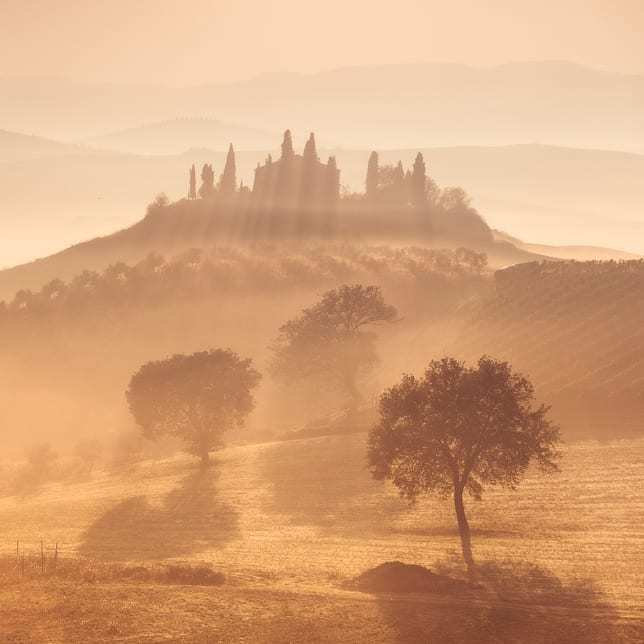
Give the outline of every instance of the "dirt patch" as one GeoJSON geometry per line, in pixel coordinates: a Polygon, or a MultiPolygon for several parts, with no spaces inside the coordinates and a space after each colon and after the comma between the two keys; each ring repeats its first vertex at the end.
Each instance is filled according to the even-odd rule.
{"type": "Polygon", "coordinates": [[[364,592],[375,593],[411,593],[464,594],[471,594],[477,587],[460,580],[445,575],[437,574],[422,566],[406,564],[398,561],[384,563],[361,574],[347,583],[346,587],[364,592]]]}

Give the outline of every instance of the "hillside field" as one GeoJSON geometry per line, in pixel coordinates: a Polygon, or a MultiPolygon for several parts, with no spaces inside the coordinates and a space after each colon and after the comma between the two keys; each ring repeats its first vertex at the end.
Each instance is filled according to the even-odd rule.
{"type": "Polygon", "coordinates": [[[516,492],[493,490],[468,505],[476,559],[505,571],[504,591],[497,596],[459,597],[369,594],[345,589],[343,582],[383,562],[395,560],[422,565],[454,575],[462,574],[459,542],[450,502],[427,498],[411,509],[391,489],[371,480],[365,465],[365,434],[230,447],[218,453],[211,470],[201,470],[185,456],[97,471],[85,479],[64,479],[13,497],[7,480],[0,501],[0,553],[4,559],[0,597],[0,642],[205,642],[238,641],[461,642],[465,636],[476,642],[638,642],[644,633],[644,587],[641,567],[644,538],[644,439],[567,444],[558,474],[548,477],[532,471],[516,492]],[[50,563],[55,542],[62,560],[81,557],[98,566],[119,562],[206,562],[226,575],[226,584],[217,587],[183,586],[134,581],[100,582],[89,577],[77,584],[57,577],[33,575],[20,579],[11,569],[18,538],[27,553],[29,567],[40,561],[41,538],[50,563]]]}

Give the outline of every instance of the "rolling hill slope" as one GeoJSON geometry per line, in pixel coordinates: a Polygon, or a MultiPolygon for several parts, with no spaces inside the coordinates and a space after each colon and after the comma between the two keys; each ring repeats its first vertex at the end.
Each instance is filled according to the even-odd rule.
{"type": "Polygon", "coordinates": [[[540,396],[553,404],[555,416],[572,435],[592,426],[598,435],[606,436],[615,431],[625,434],[642,432],[644,428],[644,260],[621,262],[551,262],[519,265],[496,273],[494,290],[478,307],[453,344],[453,351],[470,360],[483,353],[508,360],[532,379],[540,396]]]}
{"type": "Polygon", "coordinates": [[[482,503],[469,503],[475,557],[505,572],[500,597],[373,594],[345,590],[343,582],[373,566],[396,559],[462,574],[453,510],[449,502],[427,498],[411,509],[392,489],[372,480],[364,465],[365,435],[355,435],[225,448],[218,454],[213,469],[201,470],[184,456],[95,472],[90,478],[45,483],[19,498],[5,493],[0,499],[0,560],[12,562],[18,537],[31,567],[43,539],[48,558],[56,541],[62,560],[81,556],[100,563],[207,562],[226,575],[226,584],[216,588],[101,581],[99,568],[84,581],[12,579],[6,574],[0,594],[0,635],[29,634],[46,625],[50,641],[108,641],[116,635],[142,642],[235,640],[244,632],[251,641],[292,641],[306,637],[313,642],[352,641],[415,643],[430,635],[437,641],[475,641],[487,644],[500,641],[543,642],[636,642],[644,624],[642,589],[637,577],[642,535],[638,486],[644,476],[643,441],[570,445],[565,448],[561,474],[550,477],[532,471],[516,492],[497,490],[485,494],[482,503]],[[69,611],[68,628],[81,629],[57,634],[55,615],[69,611]],[[146,601],[174,608],[151,615],[145,608],[146,601]]]}

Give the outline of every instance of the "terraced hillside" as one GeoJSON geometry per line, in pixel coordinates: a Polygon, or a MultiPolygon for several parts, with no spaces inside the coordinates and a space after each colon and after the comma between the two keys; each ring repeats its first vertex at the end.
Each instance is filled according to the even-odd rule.
{"type": "Polygon", "coordinates": [[[508,360],[517,368],[529,375],[544,399],[552,403],[557,417],[564,424],[567,434],[590,429],[597,435],[606,436],[641,432],[644,428],[644,260],[620,262],[549,262],[518,265],[496,273],[493,293],[484,299],[454,345],[456,353],[469,360],[483,353],[508,360]]]}
{"type": "Polygon", "coordinates": [[[394,559],[460,574],[459,540],[450,502],[427,499],[410,509],[390,488],[372,481],[364,465],[365,434],[231,447],[219,453],[214,467],[204,471],[186,457],[144,462],[113,470],[101,470],[86,478],[65,478],[13,496],[10,478],[4,477],[0,502],[0,553],[9,566],[0,567],[0,642],[211,642],[215,641],[406,642],[637,642],[644,631],[644,595],[639,570],[644,521],[644,506],[639,491],[644,481],[644,441],[572,444],[565,448],[560,474],[549,477],[533,471],[516,492],[492,491],[469,505],[476,559],[505,570],[505,588],[498,599],[364,593],[346,589],[342,583],[368,568],[394,559]],[[125,562],[148,565],[152,562],[207,562],[226,575],[225,585],[216,587],[172,586],[140,581],[103,581],[91,572],[93,566],[125,562]],[[27,553],[29,566],[40,567],[40,539],[44,544],[49,571],[55,542],[62,560],[79,557],[88,560],[89,574],[74,582],[36,572],[31,579],[11,577],[17,538],[27,553]]]}

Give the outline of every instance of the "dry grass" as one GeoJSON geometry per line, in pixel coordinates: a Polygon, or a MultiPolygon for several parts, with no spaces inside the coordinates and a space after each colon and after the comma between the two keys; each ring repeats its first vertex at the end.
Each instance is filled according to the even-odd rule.
{"type": "Polygon", "coordinates": [[[469,503],[476,558],[487,563],[496,598],[445,602],[439,597],[386,598],[341,590],[341,582],[377,564],[395,559],[459,574],[459,544],[449,503],[428,499],[412,509],[398,499],[394,491],[370,480],[364,461],[364,435],[320,438],[226,449],[218,455],[215,467],[204,473],[183,457],[147,463],[119,474],[97,472],[91,480],[75,485],[51,484],[22,497],[0,497],[0,548],[5,557],[14,556],[16,537],[37,557],[41,537],[49,548],[58,542],[62,559],[81,556],[105,567],[119,561],[150,566],[180,562],[210,565],[226,575],[226,585],[214,588],[162,585],[153,581],[79,580],[56,577],[4,578],[0,600],[0,641],[32,642],[169,641],[337,641],[509,641],[639,641],[644,623],[644,567],[641,554],[644,537],[644,440],[578,444],[567,447],[560,475],[549,478],[533,472],[517,492],[491,491],[481,503],[469,503]]]}

